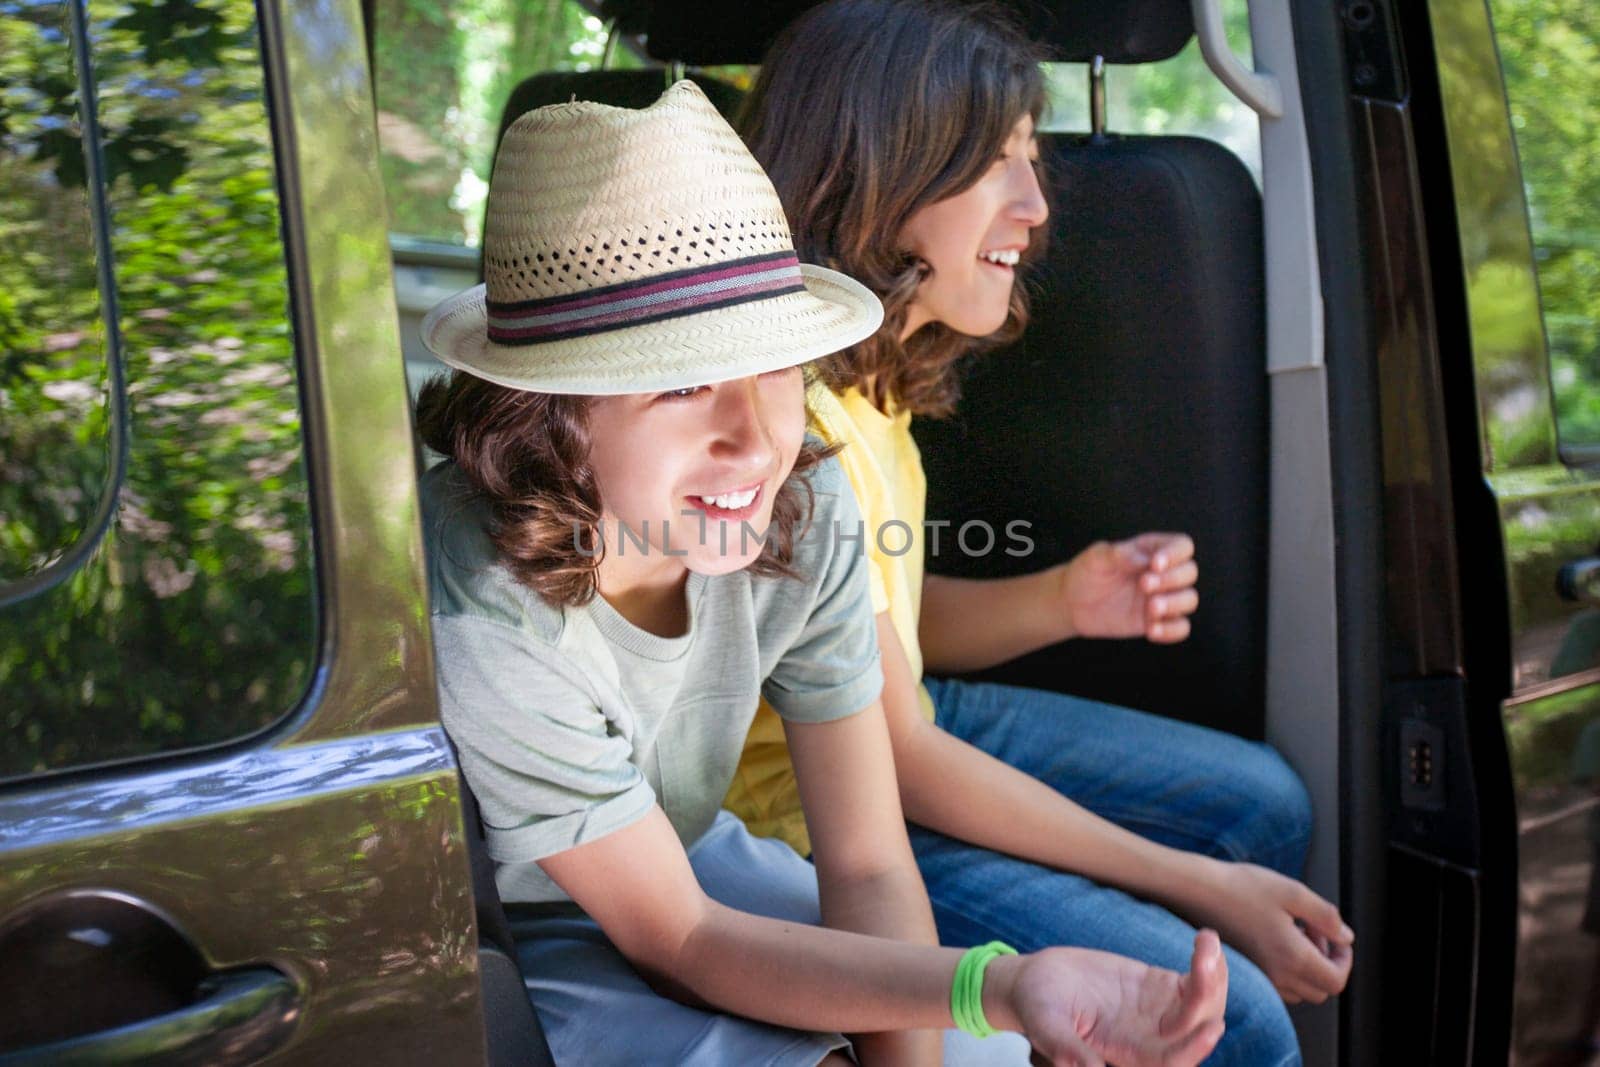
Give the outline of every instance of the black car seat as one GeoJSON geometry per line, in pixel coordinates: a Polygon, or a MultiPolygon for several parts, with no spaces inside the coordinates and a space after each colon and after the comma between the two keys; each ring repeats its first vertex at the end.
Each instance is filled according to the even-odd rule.
{"type": "Polygon", "coordinates": [[[965,556],[947,550],[929,561],[929,571],[968,577],[1003,577],[1066,560],[1094,540],[1122,538],[1146,530],[1186,531],[1195,538],[1202,602],[1187,642],[1167,647],[1136,641],[1078,640],[1044,649],[981,674],[987,680],[1067,692],[1190,720],[1259,740],[1264,734],[1268,440],[1261,204],[1245,165],[1219,144],[1195,138],[1046,136],[1039,140],[1054,194],[1048,251],[1031,304],[1030,324],[1018,343],[972,361],[955,417],[913,424],[928,476],[928,517],[961,525],[981,519],[1002,532],[1015,519],[1030,522],[1033,556],[965,556]]]}
{"type": "MultiPolygon", "coordinates": [[[[1022,560],[997,552],[975,559],[949,551],[929,560],[930,572],[990,578],[1029,571],[1067,559],[1095,539],[1124,537],[1145,530],[1187,531],[1198,543],[1201,601],[1190,639],[1174,647],[1135,641],[1073,641],[1037,652],[981,674],[985,679],[1069,692],[1203,723],[1251,738],[1263,737],[1265,712],[1268,426],[1261,200],[1250,174],[1236,157],[1216,143],[1186,136],[1041,136],[1054,207],[1049,248],[1035,285],[1030,326],[1016,345],[972,361],[956,417],[913,425],[928,473],[928,519],[992,524],[1002,550],[1008,521],[1028,520],[1036,551],[1022,560]]],[[[1029,32],[1064,62],[1134,64],[1170,59],[1193,38],[1188,0],[1136,0],[1099,4],[1007,0],[1029,32]]],[[[630,17],[643,21],[652,54],[701,65],[756,62],[779,29],[814,0],[626,0],[630,17]]]]}

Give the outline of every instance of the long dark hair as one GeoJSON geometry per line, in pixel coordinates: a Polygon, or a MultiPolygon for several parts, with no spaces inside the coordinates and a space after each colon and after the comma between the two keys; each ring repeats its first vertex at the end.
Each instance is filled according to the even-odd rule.
{"type": "MultiPolygon", "coordinates": [[[[787,212],[801,259],[828,265],[860,280],[883,299],[885,324],[874,336],[817,364],[817,372],[832,389],[869,386],[880,409],[891,401],[918,414],[943,415],[953,409],[959,391],[953,365],[964,354],[1015,338],[1026,322],[1026,296],[1022,284],[1014,285],[1006,324],[979,341],[934,322],[901,343],[909,303],[929,267],[898,245],[905,223],[917,210],[966,190],[987,172],[1018,119],[1027,113],[1037,122],[1045,102],[1040,50],[995,9],[943,0],[831,0],[799,17],[775,40],[741,115],[741,132],[772,179],[787,212]]],[[[1039,227],[1030,240],[1037,247],[1045,232],[1039,227]]]]}
{"type": "MultiPolygon", "coordinates": [[[[539,393],[507,388],[458,370],[426,381],[417,400],[417,427],[426,446],[455,461],[471,485],[490,502],[490,538],[515,579],[553,604],[585,604],[597,593],[597,569],[606,552],[600,532],[603,501],[589,458],[588,397],[539,393]]],[[[837,450],[807,438],[791,473],[774,497],[772,523],[760,554],[747,569],[760,576],[791,576],[794,541],[811,517],[814,501],[806,472],[837,450]]]]}

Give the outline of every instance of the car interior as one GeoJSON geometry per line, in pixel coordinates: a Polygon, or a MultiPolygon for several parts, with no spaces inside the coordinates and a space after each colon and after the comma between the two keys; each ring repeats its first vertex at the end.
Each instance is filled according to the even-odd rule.
{"type": "MultiPolygon", "coordinates": [[[[1339,899],[1337,770],[1318,755],[1337,749],[1336,667],[1331,659],[1333,604],[1325,397],[1322,393],[1319,299],[1307,154],[1285,11],[1250,5],[1257,65],[1279,72],[1261,126],[1265,196],[1240,158],[1212,140],[1189,136],[1136,134],[1107,128],[1103,86],[1090,85],[1088,114],[1056,117],[1070,129],[1040,136],[1053,212],[1045,260],[1035,269],[1029,326],[1019,342],[970,362],[957,415],[915,425],[930,485],[928,518],[952,523],[1029,521],[1039,555],[1021,562],[1002,553],[929,559],[931,570],[969,576],[1000,576],[1069,558],[1090,542],[1151,528],[1189,531],[1199,547],[1204,605],[1189,640],[1173,648],[1137,642],[1076,642],[1049,648],[985,673],[992,680],[1071,692],[1274,742],[1307,781],[1318,814],[1308,884],[1339,899]],[[1293,587],[1296,597],[1273,599],[1269,590],[1293,587]]],[[[651,67],[536,71],[517,83],[506,102],[498,131],[529,109],[578,97],[623,106],[646,106],[672,78],[689,73],[730,120],[736,116],[742,91],[701,68],[757,63],[774,34],[806,3],[744,5],[665,1],[600,8],[615,33],[642,40],[651,67]]],[[[1214,67],[1259,92],[1222,37],[1220,4],[1148,0],[1114,7],[1016,7],[1031,32],[1065,62],[1128,65],[1167,60],[1200,33],[1214,67]]],[[[463,264],[397,245],[395,262],[411,388],[438,369],[418,341],[419,318],[440,294],[473,281],[463,264]]],[[[507,987],[489,995],[492,1046],[515,1045],[533,1018],[502,962],[507,987]]],[[[1329,1008],[1297,1011],[1308,1063],[1333,1062],[1337,1021],[1329,1008]]],[[[491,891],[479,893],[483,929],[503,954],[505,925],[491,891]]]]}
{"type": "MultiPolygon", "coordinates": [[[[528,108],[580,98],[639,108],[686,76],[734,119],[770,42],[814,0],[353,0],[329,5],[131,0],[106,8],[48,0],[0,9],[0,231],[12,273],[0,296],[0,532],[12,571],[0,589],[5,730],[0,776],[0,942],[26,1006],[0,1044],[55,1063],[60,1039],[127,1048],[180,1023],[194,1046],[222,1049],[252,1027],[307,1059],[476,1059],[484,1020],[492,1063],[549,1063],[470,795],[439,720],[415,477],[434,459],[412,437],[405,396],[445,368],[420,343],[423,315],[475,282],[497,137],[528,108]],[[108,918],[100,939],[78,934],[125,904],[186,953],[137,960],[108,918]],[[59,989],[94,988],[106,1013],[85,1012],[59,989]]],[[[1584,0],[1116,0],[978,0],[1008,11],[1049,55],[1039,143],[1051,215],[1020,339],[966,362],[958,411],[914,426],[945,550],[929,547],[933,573],[998,577],[1063,561],[1091,542],[1153,529],[1189,532],[1198,544],[1200,607],[1185,643],[1068,641],[983,673],[984,679],[1081,694],[1270,743],[1307,785],[1316,817],[1305,881],[1356,929],[1354,968],[1341,996],[1290,1009],[1307,1063],[1600,1064],[1600,295],[1592,154],[1600,33],[1584,0]],[[975,551],[962,531],[1023,524],[1033,552],[975,551]]]]}

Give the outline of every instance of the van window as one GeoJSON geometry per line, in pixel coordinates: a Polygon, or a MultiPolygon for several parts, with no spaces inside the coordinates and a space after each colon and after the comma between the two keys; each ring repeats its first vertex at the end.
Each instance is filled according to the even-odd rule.
{"type": "Polygon", "coordinates": [[[0,694],[0,779],[208,745],[254,732],[293,709],[308,684],[318,642],[310,532],[286,267],[253,4],[246,0],[186,0],[181,4],[90,2],[78,23],[74,4],[44,1],[0,7],[0,694]],[[92,70],[81,70],[73,57],[87,33],[92,70]]]}
{"type": "Polygon", "coordinates": [[[1582,462],[1600,461],[1600,22],[1589,0],[1493,0],[1491,8],[1529,212],[1560,440],[1567,457],[1582,462]]]}

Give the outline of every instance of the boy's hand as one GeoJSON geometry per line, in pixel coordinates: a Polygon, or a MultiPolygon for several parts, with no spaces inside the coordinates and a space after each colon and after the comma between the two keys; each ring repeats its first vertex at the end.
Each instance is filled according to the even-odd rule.
{"type": "Polygon", "coordinates": [[[1353,962],[1353,931],[1344,923],[1337,908],[1300,883],[1270,869],[1246,863],[1205,860],[1209,871],[1196,877],[1193,884],[1210,886],[1207,904],[1182,910],[1190,920],[1215,925],[1227,942],[1258,965],[1288,1003],[1320,1003],[1344,990],[1353,962]]]}
{"type": "Polygon", "coordinates": [[[1072,636],[1126,638],[1142,636],[1155,643],[1174,643],[1184,641],[1190,634],[1189,616],[1198,608],[1198,568],[1193,540],[1182,533],[1146,533],[1125,541],[1094,543],[1061,568],[1059,588],[1060,604],[1072,636]]]}
{"type": "Polygon", "coordinates": [[[1228,972],[1216,933],[1202,930],[1197,936],[1188,974],[1180,974],[1109,953],[1080,949],[1054,948],[1009,960],[1003,988],[985,988],[986,1005],[993,996],[1004,999],[1033,1048],[1033,1062],[1060,1067],[1099,1067],[1108,1062],[1124,1067],[1194,1067],[1212,1050],[1222,1034],[1228,972]]]}

